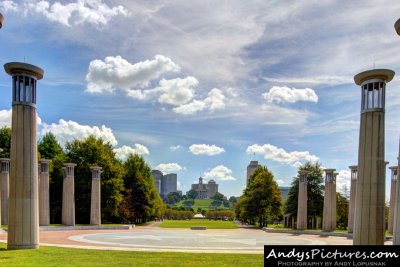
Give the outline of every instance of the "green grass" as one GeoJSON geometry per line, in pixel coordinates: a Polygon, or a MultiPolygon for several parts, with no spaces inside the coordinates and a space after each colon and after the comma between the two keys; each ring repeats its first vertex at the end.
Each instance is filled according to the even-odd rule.
{"type": "MultiPolygon", "coordinates": [[[[200,208],[207,211],[209,210],[209,207],[213,201],[214,200],[208,199],[198,199],[200,200],[195,200],[195,201],[194,205],[189,208],[192,208],[196,213],[197,211],[197,209],[200,208]]],[[[185,200],[183,200],[173,205],[173,207],[184,207],[184,204],[183,204],[185,200]]],[[[221,209],[226,209],[228,210],[229,208],[224,207],[222,204],[218,207],[216,208],[221,209]]]]}
{"type": "Polygon", "coordinates": [[[203,219],[195,219],[197,220],[191,219],[193,220],[163,220],[165,221],[160,224],[160,227],[167,228],[189,228],[193,226],[207,226],[208,229],[234,229],[238,228],[237,224],[232,221],[218,221],[203,219]]]}
{"type": "Polygon", "coordinates": [[[91,250],[67,248],[47,247],[42,246],[37,250],[6,250],[6,244],[0,242],[0,266],[5,267],[46,266],[78,266],[82,267],[89,266],[145,266],[174,266],[197,266],[201,267],[208,266],[263,266],[263,255],[228,254],[192,253],[158,252],[135,252],[115,251],[91,250]]]}

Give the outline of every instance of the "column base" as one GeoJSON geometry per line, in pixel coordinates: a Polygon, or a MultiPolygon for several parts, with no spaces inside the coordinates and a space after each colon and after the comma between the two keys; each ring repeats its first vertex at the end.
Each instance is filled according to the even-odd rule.
{"type": "Polygon", "coordinates": [[[37,249],[39,248],[39,244],[23,245],[12,244],[8,244],[7,247],[8,250],[25,249],[37,249]]]}

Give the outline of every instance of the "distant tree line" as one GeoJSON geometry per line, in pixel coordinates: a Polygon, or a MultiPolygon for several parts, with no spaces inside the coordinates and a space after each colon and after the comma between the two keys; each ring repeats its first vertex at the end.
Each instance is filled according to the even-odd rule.
{"type": "MultiPolygon", "coordinates": [[[[76,224],[86,224],[90,223],[91,174],[90,167],[94,165],[102,167],[101,182],[101,207],[103,223],[134,223],[138,224],[146,222],[156,217],[162,217],[166,207],[156,190],[153,177],[151,175],[151,169],[142,157],[136,154],[131,155],[124,161],[117,159],[110,143],[98,138],[91,136],[83,140],[75,140],[66,143],[63,149],[52,133],[46,133],[38,143],[38,150],[40,157],[52,160],[49,171],[50,179],[50,223],[61,223],[63,175],[63,164],[69,162],[77,164],[75,168],[75,196],[76,224]]],[[[0,147],[4,149],[0,157],[9,157],[11,137],[11,130],[4,126],[0,131],[0,147]]]]}

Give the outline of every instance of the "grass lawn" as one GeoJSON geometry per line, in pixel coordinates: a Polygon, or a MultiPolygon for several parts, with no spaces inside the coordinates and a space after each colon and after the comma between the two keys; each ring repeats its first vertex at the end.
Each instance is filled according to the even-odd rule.
{"type": "Polygon", "coordinates": [[[238,228],[237,224],[235,222],[231,221],[217,221],[205,219],[194,219],[190,220],[164,220],[160,225],[160,227],[169,228],[189,228],[193,226],[207,226],[209,230],[210,229],[234,229],[238,228]]]}
{"type": "Polygon", "coordinates": [[[263,266],[263,255],[227,254],[186,253],[154,252],[135,252],[115,251],[93,250],[67,248],[47,247],[42,246],[37,250],[6,250],[6,244],[0,242],[0,266],[4,267],[9,266],[15,267],[22,266],[58,266],[78,266],[82,267],[89,266],[138,266],[142,267],[151,266],[197,266],[201,267],[208,266],[263,266]]]}

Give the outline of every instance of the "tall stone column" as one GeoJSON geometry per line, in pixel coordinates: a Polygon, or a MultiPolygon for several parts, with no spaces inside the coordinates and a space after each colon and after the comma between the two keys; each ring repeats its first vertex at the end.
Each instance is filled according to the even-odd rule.
{"type": "Polygon", "coordinates": [[[355,204],[356,196],[357,175],[357,166],[349,166],[349,167],[351,171],[351,176],[350,195],[349,209],[348,222],[348,233],[353,233],[354,225],[355,204]]]}
{"type": "Polygon", "coordinates": [[[40,165],[39,194],[39,225],[44,226],[46,226],[50,224],[50,206],[49,199],[50,201],[49,194],[49,164],[52,160],[44,159],[40,159],[39,161],[40,165]]]}
{"type": "Polygon", "coordinates": [[[101,182],[100,177],[102,168],[97,166],[95,166],[90,168],[92,173],[92,178],[91,199],[91,205],[90,224],[93,225],[101,225],[101,182]]]}
{"type": "Polygon", "coordinates": [[[307,229],[307,202],[308,198],[307,193],[307,178],[308,172],[306,171],[299,171],[299,189],[298,200],[297,221],[297,230],[303,230],[307,229]]]}
{"type": "Polygon", "coordinates": [[[9,213],[8,236],[8,249],[30,249],[39,247],[39,222],[38,199],[37,147],[36,85],[37,80],[43,79],[44,71],[38,67],[29,64],[16,62],[11,62],[4,65],[5,71],[12,76],[12,123],[10,175],[9,186],[9,213]]]}
{"type": "Polygon", "coordinates": [[[330,232],[335,230],[336,228],[336,178],[334,173],[336,169],[325,169],[325,193],[324,198],[323,219],[322,230],[326,232],[330,232]]]}
{"type": "Polygon", "coordinates": [[[64,172],[63,187],[62,210],[62,224],[65,225],[70,226],[74,226],[75,224],[75,208],[74,185],[74,168],[77,164],[69,163],[65,163],[63,168],[64,172]]]}
{"type": "Polygon", "coordinates": [[[391,234],[393,234],[394,217],[396,192],[396,186],[398,178],[398,166],[393,166],[388,168],[391,170],[391,180],[390,199],[389,209],[388,222],[388,232],[391,234]]]}
{"type": "Polygon", "coordinates": [[[374,69],[357,74],[354,78],[356,84],[361,86],[362,97],[361,98],[361,108],[360,129],[358,159],[358,174],[356,194],[355,222],[354,226],[353,245],[383,245],[384,241],[385,221],[384,222],[385,204],[385,168],[384,151],[385,93],[386,83],[392,80],[394,76],[394,72],[386,69],[374,69]]]}
{"type": "Polygon", "coordinates": [[[4,158],[0,158],[0,197],[1,195],[0,201],[1,205],[0,206],[1,213],[0,214],[1,220],[0,224],[3,225],[8,225],[8,213],[9,191],[9,177],[10,159],[4,158]]]}

